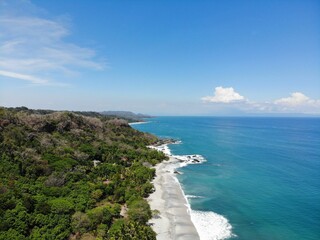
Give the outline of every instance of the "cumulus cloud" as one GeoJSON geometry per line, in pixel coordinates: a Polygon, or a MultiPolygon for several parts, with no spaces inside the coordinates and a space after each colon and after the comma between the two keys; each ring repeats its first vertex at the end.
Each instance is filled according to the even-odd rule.
{"type": "Polygon", "coordinates": [[[231,103],[235,102],[244,101],[245,99],[245,98],[235,91],[232,87],[226,88],[225,88],[221,86],[215,88],[214,96],[206,96],[201,99],[205,102],[222,103],[231,103]]]}
{"type": "Polygon", "coordinates": [[[83,47],[71,42],[65,40],[66,36],[70,35],[70,31],[65,21],[38,16],[39,12],[36,6],[27,1],[11,1],[2,0],[0,4],[0,76],[13,78],[21,80],[28,81],[33,84],[44,85],[53,84],[57,77],[61,82],[61,79],[79,74],[81,69],[94,70],[103,70],[105,63],[97,59],[95,51],[92,49],[83,47]],[[14,7],[19,5],[19,8],[14,7]]]}
{"type": "Polygon", "coordinates": [[[232,105],[244,113],[295,113],[316,114],[320,114],[320,99],[312,99],[304,94],[300,92],[296,92],[292,93],[289,97],[286,97],[267,102],[261,102],[249,101],[243,96],[236,92],[232,87],[228,88],[220,87],[216,87],[215,90],[214,96],[208,96],[201,98],[204,102],[209,102],[214,104],[221,103],[227,105],[231,103],[238,103],[232,105]]]}
{"type": "Polygon", "coordinates": [[[291,112],[299,113],[316,114],[320,114],[320,99],[312,99],[309,97],[300,92],[294,92],[288,97],[278,99],[273,102],[274,109],[279,112],[286,112],[293,113],[291,112]]]}
{"type": "Polygon", "coordinates": [[[293,92],[290,97],[285,98],[281,98],[274,101],[275,104],[286,106],[296,106],[308,104],[313,104],[317,102],[316,100],[313,100],[308,97],[302,93],[300,92],[293,92]]]}

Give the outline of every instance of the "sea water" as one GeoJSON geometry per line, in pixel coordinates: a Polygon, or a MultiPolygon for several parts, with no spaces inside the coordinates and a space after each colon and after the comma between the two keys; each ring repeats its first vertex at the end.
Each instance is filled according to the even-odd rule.
{"type": "Polygon", "coordinates": [[[191,217],[202,239],[277,240],[315,240],[320,239],[320,118],[297,118],[209,117],[160,117],[148,119],[148,123],[132,126],[136,129],[154,134],[160,137],[173,138],[181,140],[181,144],[169,145],[171,152],[176,155],[199,154],[207,160],[201,164],[192,164],[179,169],[182,174],[177,176],[191,206],[191,217]]]}

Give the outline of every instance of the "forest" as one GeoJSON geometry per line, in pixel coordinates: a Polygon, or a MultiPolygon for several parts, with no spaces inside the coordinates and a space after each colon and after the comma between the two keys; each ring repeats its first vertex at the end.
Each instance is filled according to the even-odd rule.
{"type": "Polygon", "coordinates": [[[135,130],[129,126],[127,120],[105,116],[97,114],[93,117],[87,114],[53,111],[38,112],[23,108],[0,108],[0,240],[49,239],[91,240],[118,239],[156,239],[156,234],[147,223],[152,216],[152,212],[145,198],[154,190],[151,181],[155,175],[155,170],[151,167],[167,158],[163,153],[147,148],[148,145],[155,144],[158,140],[155,136],[135,130]]]}

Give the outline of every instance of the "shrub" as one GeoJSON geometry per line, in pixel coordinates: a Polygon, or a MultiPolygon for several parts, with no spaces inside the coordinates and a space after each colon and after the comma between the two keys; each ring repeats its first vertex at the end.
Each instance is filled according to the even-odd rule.
{"type": "Polygon", "coordinates": [[[108,225],[106,226],[110,226],[112,221],[112,215],[111,211],[107,208],[103,206],[101,207],[97,207],[93,209],[87,211],[87,214],[93,225],[96,226],[102,223],[108,225]]]}
{"type": "Polygon", "coordinates": [[[59,198],[48,201],[50,206],[51,206],[51,211],[54,213],[61,214],[66,213],[70,213],[74,208],[73,204],[70,200],[63,198],[59,198]]]}
{"type": "Polygon", "coordinates": [[[74,233],[80,232],[78,233],[83,233],[87,232],[90,228],[91,226],[91,222],[87,214],[81,212],[77,212],[72,215],[71,226],[74,233]]]}
{"type": "Polygon", "coordinates": [[[121,220],[118,220],[113,224],[108,232],[108,239],[113,240],[156,240],[156,234],[149,226],[145,226],[140,224],[136,222],[123,220],[124,219],[119,219],[121,220]]]}
{"type": "Polygon", "coordinates": [[[133,221],[140,222],[138,223],[144,224],[151,218],[152,214],[150,207],[146,200],[142,199],[140,200],[136,200],[132,202],[129,206],[129,212],[128,210],[129,219],[133,221]]]}

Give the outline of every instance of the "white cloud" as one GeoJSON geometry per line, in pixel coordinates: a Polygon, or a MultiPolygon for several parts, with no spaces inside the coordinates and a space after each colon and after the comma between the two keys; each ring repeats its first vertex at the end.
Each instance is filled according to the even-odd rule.
{"type": "Polygon", "coordinates": [[[45,79],[40,79],[40,78],[29,75],[17,73],[15,72],[4,71],[0,70],[0,76],[3,76],[8,78],[12,78],[29,82],[30,83],[37,85],[56,86],[64,87],[65,86],[69,86],[69,84],[58,82],[49,81],[45,79]]]}
{"type": "Polygon", "coordinates": [[[312,99],[309,97],[300,92],[293,92],[289,97],[283,98],[278,99],[273,102],[273,105],[277,112],[296,113],[316,114],[320,114],[320,99],[312,99]]]}
{"type": "Polygon", "coordinates": [[[320,114],[320,99],[312,99],[304,94],[300,92],[294,92],[288,97],[281,98],[270,102],[260,102],[250,101],[245,98],[238,93],[231,87],[230,88],[216,87],[214,96],[209,96],[201,98],[204,102],[219,103],[223,103],[226,105],[230,103],[238,103],[231,106],[235,109],[241,111],[244,113],[266,113],[270,114],[277,113],[290,114],[294,113],[315,114],[320,114]]]}
{"type": "Polygon", "coordinates": [[[93,49],[82,47],[76,44],[66,41],[65,37],[69,35],[70,31],[66,23],[60,20],[50,19],[47,17],[39,17],[39,12],[36,6],[27,1],[8,1],[4,0],[0,2],[1,9],[0,12],[0,69],[2,72],[2,76],[28,81],[34,84],[39,84],[41,85],[55,82],[58,78],[60,82],[67,77],[79,74],[83,69],[92,70],[103,70],[105,63],[97,59],[95,51],[93,49]],[[15,7],[19,5],[19,9],[15,7]]]}
{"type": "Polygon", "coordinates": [[[4,71],[0,70],[0,75],[3,76],[11,78],[15,78],[18,79],[28,81],[34,84],[47,84],[48,82],[48,80],[40,79],[29,75],[21,74],[13,72],[4,71]]]}
{"type": "Polygon", "coordinates": [[[222,103],[231,103],[243,101],[245,100],[245,98],[235,91],[232,87],[226,88],[225,88],[221,86],[215,88],[214,96],[206,96],[201,99],[205,102],[222,103]]]}
{"type": "Polygon", "coordinates": [[[312,104],[315,103],[315,100],[313,100],[306,96],[302,93],[298,92],[293,92],[290,97],[285,98],[281,98],[277,100],[274,101],[275,104],[277,104],[285,106],[296,106],[308,104],[312,104]]]}

